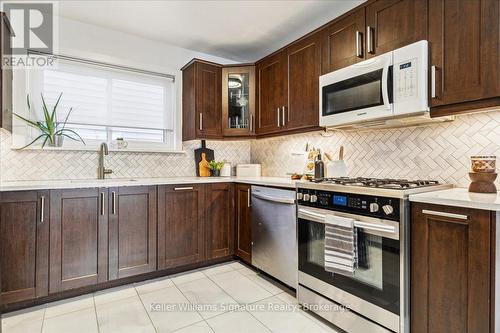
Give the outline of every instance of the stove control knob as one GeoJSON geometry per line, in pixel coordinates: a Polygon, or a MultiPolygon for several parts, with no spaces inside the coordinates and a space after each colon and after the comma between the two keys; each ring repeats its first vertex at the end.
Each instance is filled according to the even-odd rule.
{"type": "Polygon", "coordinates": [[[297,194],[297,200],[302,200],[303,198],[303,193],[299,192],[297,194]]]}
{"type": "Polygon", "coordinates": [[[371,213],[374,213],[379,211],[379,204],[374,202],[372,203],[370,203],[369,209],[371,213]]]}
{"type": "Polygon", "coordinates": [[[310,195],[308,194],[304,194],[303,197],[304,202],[305,201],[309,201],[310,199],[310,195]]]}
{"type": "Polygon", "coordinates": [[[394,212],[394,208],[390,205],[384,205],[382,208],[384,212],[386,215],[390,215],[394,212]]]}
{"type": "Polygon", "coordinates": [[[311,195],[310,198],[310,202],[313,203],[317,202],[318,199],[316,195],[311,195]]]}

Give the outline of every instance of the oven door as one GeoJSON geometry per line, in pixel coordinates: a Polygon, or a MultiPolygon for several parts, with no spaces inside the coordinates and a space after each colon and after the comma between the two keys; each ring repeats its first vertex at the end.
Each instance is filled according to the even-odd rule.
{"type": "Polygon", "coordinates": [[[299,265],[299,283],[336,302],[344,305],[356,312],[394,331],[399,331],[400,295],[400,257],[399,222],[383,220],[344,213],[299,206],[298,215],[299,265]],[[358,252],[359,264],[353,277],[324,271],[324,249],[325,225],[324,218],[326,214],[355,218],[358,231],[358,252]]]}
{"type": "Polygon", "coordinates": [[[367,120],[371,120],[379,118],[389,117],[393,115],[393,109],[392,100],[393,90],[392,85],[393,81],[392,68],[392,52],[365,61],[324,75],[320,77],[320,126],[335,126],[367,120]]]}

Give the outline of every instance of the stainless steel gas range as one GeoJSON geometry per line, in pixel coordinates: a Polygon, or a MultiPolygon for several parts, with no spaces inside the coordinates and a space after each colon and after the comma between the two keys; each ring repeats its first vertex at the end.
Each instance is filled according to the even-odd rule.
{"type": "Polygon", "coordinates": [[[299,302],[345,331],[350,333],[409,332],[408,278],[409,274],[409,222],[410,214],[408,196],[415,193],[439,190],[451,187],[434,181],[416,181],[364,178],[332,178],[299,183],[297,187],[299,262],[298,288],[297,293],[299,302]],[[329,215],[352,218],[357,231],[358,265],[353,277],[324,271],[325,219],[329,215]]]}

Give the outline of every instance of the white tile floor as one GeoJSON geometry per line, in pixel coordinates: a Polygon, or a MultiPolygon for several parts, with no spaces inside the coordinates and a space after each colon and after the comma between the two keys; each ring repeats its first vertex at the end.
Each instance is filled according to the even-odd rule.
{"type": "Polygon", "coordinates": [[[136,333],[141,332],[217,333],[252,332],[280,332],[287,333],[302,332],[306,333],[337,332],[331,327],[317,317],[295,307],[296,299],[286,291],[284,287],[272,280],[237,262],[233,262],[130,285],[123,286],[11,313],[5,314],[2,320],[3,333],[23,333],[96,332],[103,333],[126,332],[136,333]]]}

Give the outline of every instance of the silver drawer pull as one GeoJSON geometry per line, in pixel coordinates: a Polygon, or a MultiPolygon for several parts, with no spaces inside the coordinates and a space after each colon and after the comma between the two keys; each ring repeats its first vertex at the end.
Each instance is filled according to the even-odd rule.
{"type": "Polygon", "coordinates": [[[450,213],[438,211],[428,210],[423,209],[422,212],[423,214],[430,215],[438,216],[451,218],[464,220],[468,220],[468,215],[450,213]]]}
{"type": "Polygon", "coordinates": [[[202,131],[203,129],[203,115],[201,112],[199,115],[199,130],[202,131]]]}
{"type": "Polygon", "coordinates": [[[278,106],[277,111],[277,126],[280,127],[281,127],[280,118],[280,109],[278,106]]]}
{"type": "Polygon", "coordinates": [[[436,98],[436,66],[431,66],[431,98],[436,98]]]}
{"type": "Polygon", "coordinates": [[[355,37],[356,39],[356,55],[357,57],[361,58],[363,57],[362,48],[362,35],[360,31],[356,31],[355,37]]]}
{"type": "Polygon", "coordinates": [[[367,52],[372,54],[374,53],[373,42],[373,38],[372,33],[373,29],[371,26],[367,26],[367,37],[366,35],[367,43],[367,52]]]}
{"type": "Polygon", "coordinates": [[[251,207],[251,195],[250,191],[252,190],[248,189],[247,190],[247,206],[250,207],[251,207]]]}
{"type": "Polygon", "coordinates": [[[43,223],[44,221],[45,209],[44,205],[45,207],[45,196],[41,196],[41,212],[40,223],[43,223]]]}
{"type": "Polygon", "coordinates": [[[178,191],[189,190],[193,190],[193,187],[177,187],[173,189],[175,190],[173,191],[178,191]]]}

